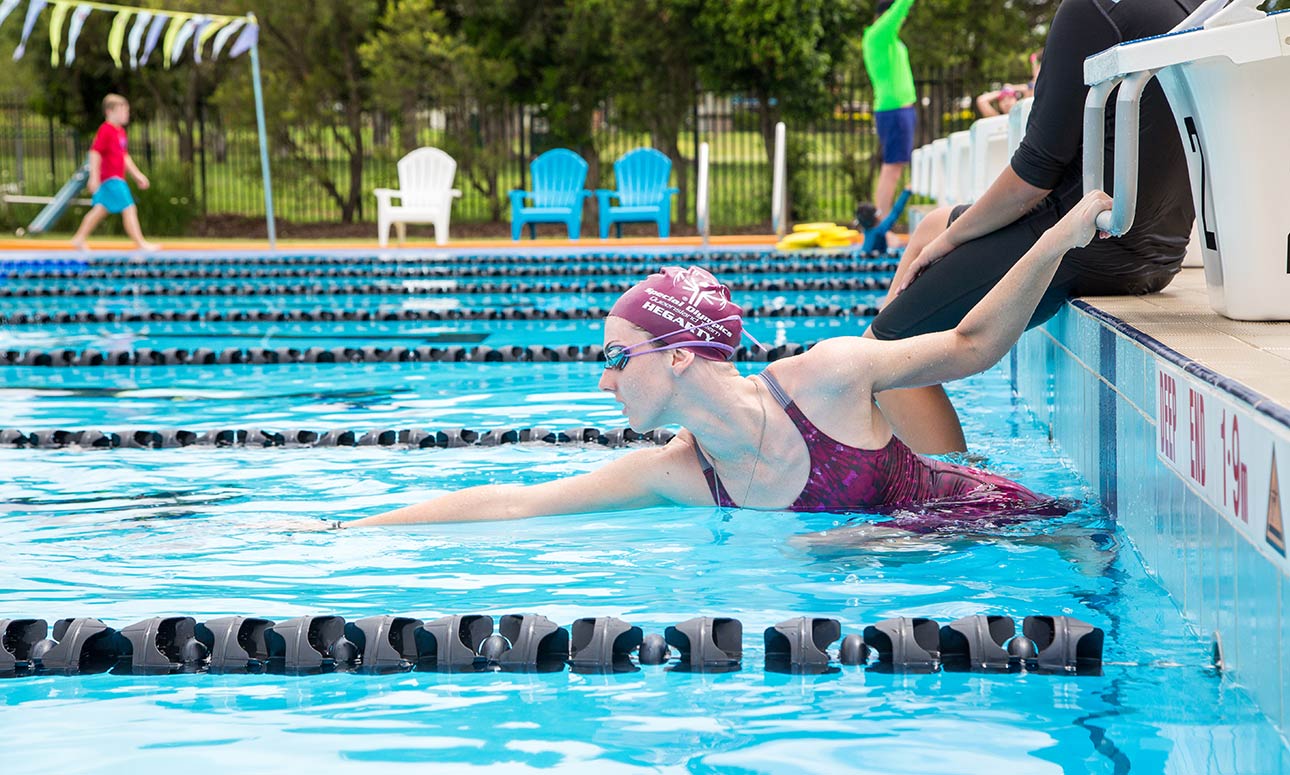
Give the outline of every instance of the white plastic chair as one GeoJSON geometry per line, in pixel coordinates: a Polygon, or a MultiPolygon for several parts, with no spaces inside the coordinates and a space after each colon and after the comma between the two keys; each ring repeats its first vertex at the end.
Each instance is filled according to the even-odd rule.
{"type": "Polygon", "coordinates": [[[374,192],[378,202],[378,239],[381,247],[387,247],[390,225],[397,225],[399,243],[406,239],[406,223],[433,223],[436,243],[442,245],[447,244],[452,200],[461,196],[461,190],[452,188],[457,162],[441,149],[426,147],[412,151],[398,162],[399,189],[378,188],[374,192]],[[402,204],[394,205],[393,199],[399,199],[402,204]]]}

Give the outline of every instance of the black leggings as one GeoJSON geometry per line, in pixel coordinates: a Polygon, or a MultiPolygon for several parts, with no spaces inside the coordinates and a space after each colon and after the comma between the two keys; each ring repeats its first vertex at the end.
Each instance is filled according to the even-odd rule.
{"type": "MultiPolygon", "coordinates": [[[[1060,220],[1061,214],[1053,200],[1047,200],[1011,224],[955,248],[923,272],[874,319],[870,328],[877,339],[890,340],[952,329],[988,293],[1036,242],[1041,235],[1060,220]]],[[[1080,270],[1077,249],[1064,257],[1047,291],[1039,303],[1027,327],[1032,327],[1052,318],[1066,300],[1076,295],[1116,295],[1150,293],[1163,289],[1172,278],[1176,270],[1136,275],[1115,280],[1095,279],[1080,270]]],[[[952,210],[948,223],[953,223],[969,206],[961,204],[952,210]]]]}

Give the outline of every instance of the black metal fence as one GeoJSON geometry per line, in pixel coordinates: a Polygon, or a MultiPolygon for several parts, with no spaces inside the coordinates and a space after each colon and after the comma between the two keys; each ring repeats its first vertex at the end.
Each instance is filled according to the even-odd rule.
{"type": "MultiPolygon", "coordinates": [[[[375,220],[374,187],[397,187],[396,162],[408,144],[441,146],[459,160],[458,185],[464,195],[454,207],[455,222],[493,222],[507,219],[506,191],[527,185],[527,164],[550,145],[541,111],[532,106],[482,107],[468,105],[447,110],[428,107],[398,121],[376,112],[365,115],[359,201],[351,217],[362,222],[375,220]]],[[[177,207],[190,207],[194,215],[264,216],[259,153],[254,124],[228,124],[213,106],[203,106],[191,131],[165,116],[137,116],[130,130],[131,153],[177,207]]],[[[686,192],[675,213],[678,224],[693,223],[692,194],[698,143],[710,144],[710,211],[715,231],[761,226],[769,220],[771,175],[758,102],[748,98],[700,93],[678,141],[681,164],[674,165],[674,183],[686,192]]],[[[840,77],[833,89],[835,102],[832,113],[806,125],[789,121],[789,186],[795,220],[847,220],[857,200],[869,197],[877,167],[878,145],[873,123],[871,89],[863,71],[840,77]]],[[[320,127],[293,127],[271,150],[276,213],[282,219],[300,223],[339,222],[351,179],[351,160],[332,134],[320,127]]],[[[20,104],[0,104],[0,185],[5,191],[47,196],[57,190],[83,161],[91,139],[20,104]]],[[[989,84],[969,84],[954,73],[939,73],[918,78],[919,145],[972,122],[971,95],[989,84]]],[[[612,186],[612,161],[631,148],[652,144],[649,134],[619,127],[612,104],[596,114],[593,138],[600,180],[588,180],[588,188],[612,186]]]]}

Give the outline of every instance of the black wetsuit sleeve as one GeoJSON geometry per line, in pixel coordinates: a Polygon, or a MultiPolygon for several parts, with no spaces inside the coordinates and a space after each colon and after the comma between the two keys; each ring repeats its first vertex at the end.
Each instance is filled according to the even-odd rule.
{"type": "Polygon", "coordinates": [[[1084,83],[1084,62],[1087,57],[1120,43],[1120,32],[1097,0],[1064,0],[1056,12],[1046,42],[1043,65],[1036,86],[1035,100],[1029,118],[1024,138],[1011,160],[1012,169],[1023,181],[1037,188],[1052,190],[1058,188],[1071,164],[1082,153],[1083,109],[1088,88],[1084,83]]]}

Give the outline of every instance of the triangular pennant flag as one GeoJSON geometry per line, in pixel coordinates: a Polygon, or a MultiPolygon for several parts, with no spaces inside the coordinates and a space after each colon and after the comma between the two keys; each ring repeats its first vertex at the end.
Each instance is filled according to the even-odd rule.
{"type": "Polygon", "coordinates": [[[200,64],[202,61],[201,50],[202,36],[205,29],[211,25],[212,20],[208,17],[198,17],[192,29],[193,51],[194,62],[200,64]]]}
{"type": "Polygon", "coordinates": [[[1285,534],[1275,450],[1274,448],[1272,456],[1265,535],[1267,543],[1285,557],[1286,551],[1285,534]]]}
{"type": "Polygon", "coordinates": [[[166,30],[162,45],[162,53],[163,63],[166,68],[170,67],[172,63],[172,56],[175,49],[175,44],[176,40],[182,32],[191,28],[192,18],[186,18],[176,17],[169,25],[166,30]]]}
{"type": "Polygon", "coordinates": [[[123,66],[122,57],[122,50],[125,40],[126,32],[133,10],[122,10],[115,15],[111,26],[108,41],[108,47],[109,53],[115,65],[119,70],[123,66]]]}
{"type": "Polygon", "coordinates": [[[246,23],[245,19],[238,18],[232,21],[222,29],[218,33],[215,37],[214,43],[211,55],[212,59],[218,58],[225,45],[232,35],[246,23]]]}
{"type": "Polygon", "coordinates": [[[235,58],[256,45],[258,38],[258,25],[252,23],[248,23],[230,49],[229,54],[230,59],[235,58]]]}
{"type": "Polygon", "coordinates": [[[56,2],[52,10],[49,33],[51,52],[51,65],[57,67],[60,62],[60,54],[63,23],[69,9],[68,3],[62,2],[56,2]]]}
{"type": "Polygon", "coordinates": [[[156,46],[167,21],[170,17],[165,14],[156,14],[152,19],[147,35],[143,52],[140,58],[140,66],[146,65],[147,61],[156,46]]]}
{"type": "Polygon", "coordinates": [[[195,37],[194,52],[195,61],[201,62],[202,58],[201,52],[211,38],[222,28],[228,25],[232,20],[227,18],[211,20],[207,19],[208,23],[203,26],[199,34],[195,37]]]}
{"type": "Polygon", "coordinates": [[[21,0],[0,0],[0,26],[2,26],[4,22],[12,12],[20,4],[21,0]]]}
{"type": "Polygon", "coordinates": [[[37,19],[47,4],[46,0],[30,0],[29,3],[21,39],[19,44],[16,48],[12,57],[14,61],[20,60],[25,55],[25,45],[28,39],[37,19]]]}
{"type": "Polygon", "coordinates": [[[129,34],[129,41],[130,67],[136,70],[139,66],[139,53],[143,40],[144,35],[153,16],[151,12],[139,11],[129,34]]]}
{"type": "Polygon", "coordinates": [[[65,63],[69,67],[76,59],[75,47],[84,25],[86,19],[93,10],[88,6],[77,6],[73,13],[69,27],[65,63]]]}

